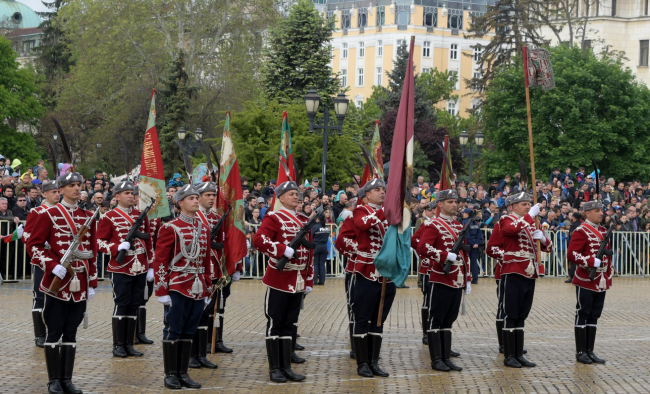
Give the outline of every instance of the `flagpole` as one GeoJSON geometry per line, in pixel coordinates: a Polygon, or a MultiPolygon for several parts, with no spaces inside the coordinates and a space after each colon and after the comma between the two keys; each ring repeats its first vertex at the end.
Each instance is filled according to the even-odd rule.
{"type": "MultiPolygon", "coordinates": [[[[527,47],[524,45],[522,49],[523,53],[523,64],[525,79],[525,88],[527,111],[529,146],[529,150],[531,165],[531,171],[532,175],[531,179],[533,195],[533,202],[537,202],[537,196],[535,172],[532,126],[531,110],[529,89],[528,66],[528,54],[527,47]]],[[[537,240],[536,245],[537,246],[536,250],[537,260],[540,265],[541,263],[540,240],[537,240]]],[[[540,229],[539,216],[535,216],[535,228],[540,229]]]]}

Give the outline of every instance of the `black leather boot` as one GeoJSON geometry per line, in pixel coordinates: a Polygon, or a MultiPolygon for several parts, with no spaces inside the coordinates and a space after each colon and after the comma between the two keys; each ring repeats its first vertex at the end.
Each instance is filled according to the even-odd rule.
{"type": "Polygon", "coordinates": [[[445,330],[440,332],[441,342],[442,356],[442,360],[451,370],[456,371],[462,371],[462,368],[455,365],[451,360],[451,350],[452,334],[450,330],[445,330]]]}
{"type": "Polygon", "coordinates": [[[148,339],[145,333],[146,331],[146,306],[139,306],[137,313],[137,326],[136,343],[145,344],[147,345],[155,343],[153,342],[155,341],[148,339]]]}
{"type": "Polygon", "coordinates": [[[233,351],[232,349],[225,346],[223,342],[223,332],[224,324],[223,320],[224,320],[223,316],[218,316],[219,322],[219,327],[213,328],[217,330],[215,348],[215,353],[232,353],[233,351]]]}
{"type": "Polygon", "coordinates": [[[48,376],[48,394],[64,394],[63,388],[61,386],[60,377],[60,373],[59,354],[60,352],[58,344],[50,343],[46,343],[44,347],[45,359],[48,376]]]}
{"type": "Polygon", "coordinates": [[[297,328],[295,325],[294,328],[292,335],[292,345],[291,362],[294,363],[298,364],[303,363],[307,360],[298,356],[295,352],[295,350],[299,350],[296,348],[297,332],[297,328]]]}
{"type": "Polygon", "coordinates": [[[371,353],[369,350],[370,360],[370,368],[374,376],[388,377],[389,373],[385,372],[378,364],[380,356],[382,342],[383,338],[379,335],[368,335],[367,338],[369,342],[369,349],[372,348],[371,353]]]}
{"type": "Polygon", "coordinates": [[[61,387],[66,394],[83,394],[83,391],[75,387],[71,380],[72,378],[74,366],[76,349],[76,344],[70,343],[62,343],[60,346],[60,352],[59,356],[60,364],[60,375],[61,387]]]}
{"type": "Polygon", "coordinates": [[[353,336],[354,345],[353,345],[356,354],[357,370],[359,376],[366,377],[370,378],[374,376],[369,364],[368,342],[366,338],[367,337],[353,336]]]}
{"type": "Polygon", "coordinates": [[[42,317],[42,310],[38,309],[36,310],[32,310],[33,324],[34,328],[35,340],[35,346],[41,348],[45,347],[44,346],[46,334],[46,329],[42,317]]]}
{"type": "Polygon", "coordinates": [[[606,360],[600,358],[594,354],[593,350],[595,345],[595,341],[597,328],[596,326],[586,326],[586,352],[589,357],[593,363],[601,364],[605,364],[606,360]]]}
{"type": "Polygon", "coordinates": [[[439,330],[435,332],[431,331],[427,333],[428,339],[428,344],[431,361],[431,365],[432,369],[439,371],[447,372],[451,370],[442,360],[442,355],[440,334],[439,330]]]}
{"type": "Polygon", "coordinates": [[[207,354],[211,354],[212,337],[214,328],[214,316],[210,314],[210,324],[208,324],[207,335],[208,340],[207,344],[206,351],[207,354]]]}
{"type": "Polygon", "coordinates": [[[126,323],[127,318],[122,316],[123,317],[118,317],[114,316],[112,319],[113,346],[113,356],[123,358],[129,357],[125,349],[126,323]]]}
{"type": "Polygon", "coordinates": [[[198,351],[199,353],[196,359],[200,364],[202,368],[203,367],[211,369],[217,369],[218,365],[213,363],[207,359],[206,354],[207,356],[206,349],[206,345],[208,341],[208,337],[207,335],[208,331],[206,327],[202,329],[198,329],[197,332],[199,334],[198,351]]]}
{"type": "Polygon", "coordinates": [[[307,378],[306,376],[294,373],[291,369],[291,355],[293,351],[293,346],[291,337],[281,337],[280,340],[280,369],[282,373],[288,380],[293,381],[301,381],[307,378]]]}
{"type": "Polygon", "coordinates": [[[422,327],[423,333],[422,342],[424,345],[428,345],[428,337],[427,333],[428,325],[428,309],[422,307],[421,311],[422,327]]]}
{"type": "Polygon", "coordinates": [[[297,338],[300,337],[297,332],[298,330],[297,326],[294,326],[293,333],[292,332],[293,344],[293,348],[294,350],[298,350],[300,351],[305,349],[305,347],[297,343],[297,338]]]}
{"type": "Polygon", "coordinates": [[[164,371],[165,375],[164,380],[164,387],[171,389],[181,389],[182,387],[178,379],[178,341],[163,340],[162,343],[163,355],[164,371]]]}
{"type": "Polygon", "coordinates": [[[280,369],[280,349],[279,351],[280,344],[280,340],[276,338],[272,339],[268,337],[266,340],[267,356],[269,364],[269,372],[270,380],[277,383],[283,383],[287,381],[286,377],[282,373],[280,369]]]}
{"type": "Polygon", "coordinates": [[[504,353],[503,340],[503,334],[502,336],[503,328],[503,320],[497,320],[496,323],[496,330],[498,339],[499,349],[499,353],[504,353]]]}
{"type": "Polygon", "coordinates": [[[515,356],[516,354],[516,337],[515,330],[503,329],[502,333],[503,337],[504,355],[504,366],[512,368],[522,368],[522,366],[515,356]]]}
{"type": "Polygon", "coordinates": [[[524,347],[524,329],[515,330],[515,338],[516,338],[515,342],[516,346],[515,352],[515,356],[517,360],[521,365],[523,367],[527,367],[529,368],[536,367],[536,364],[527,360],[527,359],[523,357],[524,347]]]}
{"type": "Polygon", "coordinates": [[[356,359],[356,355],[354,347],[353,332],[354,323],[349,323],[349,330],[350,348],[351,348],[350,353],[350,358],[352,359],[356,359]]]}
{"type": "Polygon", "coordinates": [[[180,339],[177,341],[179,346],[178,371],[178,380],[182,386],[188,388],[197,389],[201,388],[201,384],[198,383],[191,379],[188,373],[189,362],[190,360],[190,355],[192,348],[192,340],[188,339],[180,339]]]}
{"type": "Polygon", "coordinates": [[[198,328],[194,335],[192,341],[192,345],[191,349],[189,362],[188,367],[191,368],[201,368],[201,364],[198,360],[199,354],[199,330],[198,328]]]}
{"type": "Polygon", "coordinates": [[[459,357],[460,357],[460,353],[458,352],[456,352],[452,350],[450,350],[450,354],[452,358],[459,357]]]}
{"type": "Polygon", "coordinates": [[[587,364],[592,364],[592,360],[590,358],[587,354],[586,350],[587,334],[585,327],[574,327],[575,338],[576,348],[576,361],[580,363],[587,364]]]}
{"type": "Polygon", "coordinates": [[[126,321],[126,333],[125,344],[124,348],[128,356],[137,357],[141,357],[145,354],[134,349],[134,342],[136,331],[136,327],[137,323],[136,320],[136,316],[130,316],[125,319],[126,321]]]}

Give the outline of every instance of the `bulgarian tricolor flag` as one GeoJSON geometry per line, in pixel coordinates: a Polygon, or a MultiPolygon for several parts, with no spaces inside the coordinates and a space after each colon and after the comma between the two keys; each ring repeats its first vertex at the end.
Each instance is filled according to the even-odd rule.
{"type": "Polygon", "coordinates": [[[227,211],[229,206],[233,208],[224,222],[223,228],[227,241],[224,245],[224,256],[228,275],[232,275],[236,269],[236,265],[246,256],[247,252],[246,235],[244,225],[244,204],[239,167],[234,148],[230,131],[230,112],[228,111],[226,115],[222,141],[219,184],[219,190],[217,211],[222,215],[227,211]]]}
{"type": "Polygon", "coordinates": [[[2,237],[4,242],[4,243],[8,243],[19,240],[22,236],[23,230],[23,225],[21,224],[13,233],[2,237]]]}
{"type": "Polygon", "coordinates": [[[165,217],[170,215],[170,210],[166,195],[166,188],[162,158],[156,127],[155,89],[152,89],[151,105],[147,128],[144,139],[141,164],[139,181],[138,185],[140,198],[139,199],[139,210],[142,210],[151,203],[152,198],[156,200],[155,206],[149,210],[148,215],[149,219],[165,217]]]}
{"type": "MultiPolygon", "coordinates": [[[[282,135],[281,140],[280,153],[279,158],[286,164],[289,169],[292,180],[296,181],[296,174],[293,154],[292,147],[290,126],[288,120],[288,114],[284,110],[283,114],[282,135]]],[[[286,174],[280,163],[278,163],[279,169],[276,181],[276,186],[278,186],[282,183],[288,181],[286,174]]],[[[279,200],[276,200],[274,195],[271,207],[271,211],[278,211],[281,207],[279,200]]]]}
{"type": "MultiPolygon", "coordinates": [[[[381,142],[379,131],[379,121],[375,121],[375,129],[372,141],[370,147],[370,153],[378,165],[378,168],[380,172],[379,176],[383,179],[384,178],[383,167],[383,162],[381,142]]],[[[361,180],[361,186],[365,185],[365,183],[374,178],[372,171],[368,164],[366,164],[361,180]]]]}

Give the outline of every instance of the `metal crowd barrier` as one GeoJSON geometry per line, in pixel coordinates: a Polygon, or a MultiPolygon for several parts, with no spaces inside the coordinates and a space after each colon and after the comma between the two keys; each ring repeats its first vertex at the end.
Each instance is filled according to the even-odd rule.
{"type": "MultiPolygon", "coordinates": [[[[618,275],[634,277],[645,277],[650,268],[650,232],[614,232],[612,241],[613,257],[614,266],[618,275]]],[[[6,244],[0,241],[0,273],[4,281],[14,281],[31,279],[32,271],[29,257],[25,245],[20,239],[6,244]]],[[[547,236],[553,241],[553,247],[550,253],[542,253],[542,262],[546,276],[553,277],[567,277],[570,265],[567,259],[568,231],[546,231],[547,236]]],[[[330,235],[328,245],[328,258],[326,262],[326,270],[327,276],[336,277],[344,276],[345,258],[335,250],[334,243],[340,228],[334,224],[327,224],[330,228],[330,235]]],[[[259,279],[263,277],[268,265],[268,257],[254,249],[251,242],[248,254],[242,261],[244,272],[243,277],[259,279]]],[[[493,276],[496,261],[485,254],[485,249],[491,233],[491,229],[483,229],[484,241],[477,259],[481,276],[493,276]]],[[[98,278],[102,280],[109,277],[106,270],[109,260],[109,256],[99,252],[97,260],[98,278]]],[[[14,222],[0,221],[0,235],[8,235],[16,229],[14,222]]],[[[412,252],[409,276],[416,276],[418,272],[419,260],[416,253],[412,252]]],[[[250,236],[254,235],[256,226],[250,225],[251,229],[250,236]]]]}

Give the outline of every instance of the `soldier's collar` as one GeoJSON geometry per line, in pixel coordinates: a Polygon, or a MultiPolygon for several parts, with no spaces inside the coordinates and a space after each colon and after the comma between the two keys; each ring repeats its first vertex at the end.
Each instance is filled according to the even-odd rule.
{"type": "Polygon", "coordinates": [[[294,210],[290,210],[283,206],[281,209],[282,210],[283,210],[294,215],[296,215],[296,211],[294,210]]]}
{"type": "Polygon", "coordinates": [[[586,223],[595,228],[596,228],[600,225],[590,222],[592,221],[586,220],[585,219],[585,223],[586,223]]]}
{"type": "Polygon", "coordinates": [[[63,198],[60,203],[65,207],[69,209],[73,210],[79,207],[77,203],[73,204],[71,204],[67,203],[63,198]]]}
{"type": "Polygon", "coordinates": [[[367,205],[375,209],[375,210],[379,210],[382,206],[381,205],[371,204],[373,203],[368,203],[367,205]]]}
{"type": "Polygon", "coordinates": [[[209,212],[211,208],[205,209],[207,208],[203,208],[199,203],[199,208],[201,212],[205,215],[207,215],[209,212]]]}
{"type": "Polygon", "coordinates": [[[122,207],[122,206],[118,204],[116,207],[116,209],[118,209],[125,213],[126,213],[130,214],[132,209],[134,208],[130,207],[132,208],[128,208],[122,207]]]}
{"type": "Polygon", "coordinates": [[[51,205],[46,201],[48,200],[43,200],[42,205],[44,205],[48,208],[54,207],[56,205],[51,205]]]}
{"type": "Polygon", "coordinates": [[[181,212],[178,217],[179,218],[183,221],[190,224],[194,225],[196,221],[196,217],[191,217],[182,212],[181,212]]]}
{"type": "Polygon", "coordinates": [[[511,215],[512,215],[518,219],[520,219],[524,216],[519,215],[514,212],[512,212],[511,215]]]}
{"type": "Polygon", "coordinates": [[[452,221],[454,219],[453,216],[449,215],[445,215],[441,213],[440,212],[439,217],[450,221],[452,221]]]}

